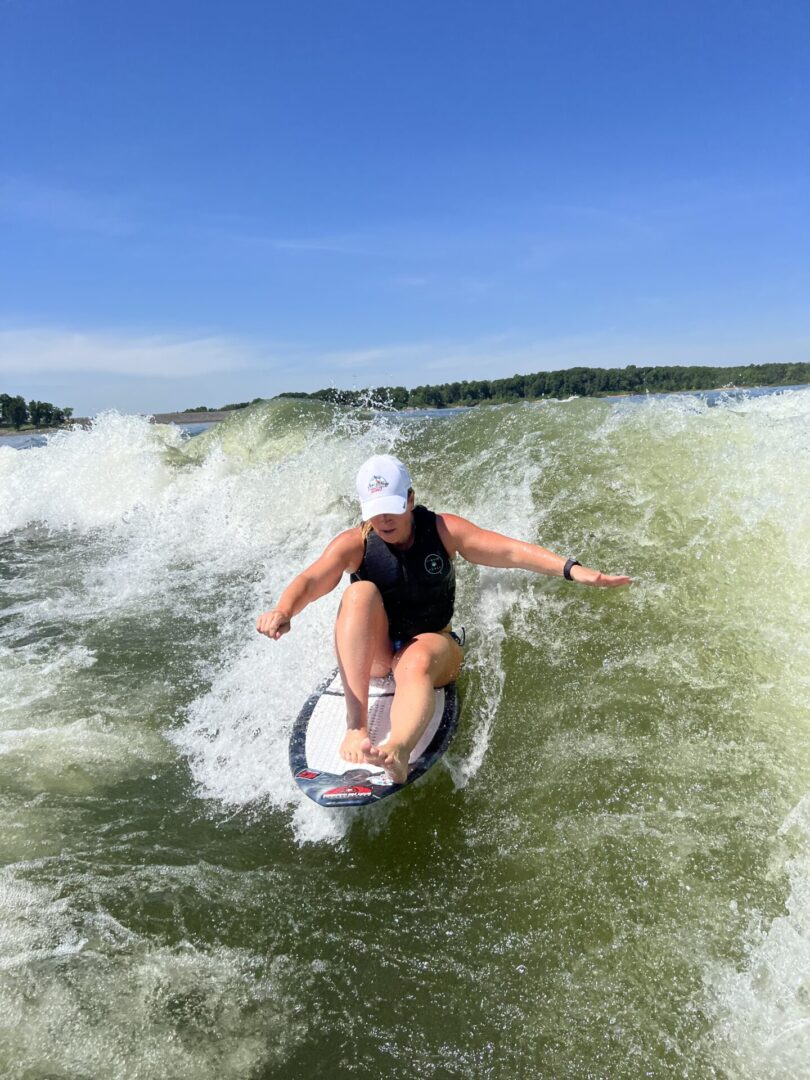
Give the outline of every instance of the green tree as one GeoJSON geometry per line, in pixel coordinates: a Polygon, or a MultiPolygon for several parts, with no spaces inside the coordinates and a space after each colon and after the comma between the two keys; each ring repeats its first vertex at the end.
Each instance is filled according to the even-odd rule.
{"type": "Polygon", "coordinates": [[[28,420],[28,409],[24,398],[20,395],[12,396],[4,394],[0,396],[0,405],[2,409],[2,422],[18,429],[28,420]]]}
{"type": "Polygon", "coordinates": [[[31,423],[37,428],[44,426],[48,427],[59,421],[55,421],[55,414],[62,411],[56,409],[52,403],[32,400],[28,404],[28,412],[31,423]]]}

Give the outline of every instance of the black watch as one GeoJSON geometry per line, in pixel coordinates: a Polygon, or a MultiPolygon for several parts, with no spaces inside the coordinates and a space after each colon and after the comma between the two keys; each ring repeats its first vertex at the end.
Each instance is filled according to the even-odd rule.
{"type": "Polygon", "coordinates": [[[563,577],[568,581],[572,581],[571,571],[574,566],[582,565],[579,561],[573,558],[569,558],[566,562],[563,569],[563,577]]]}

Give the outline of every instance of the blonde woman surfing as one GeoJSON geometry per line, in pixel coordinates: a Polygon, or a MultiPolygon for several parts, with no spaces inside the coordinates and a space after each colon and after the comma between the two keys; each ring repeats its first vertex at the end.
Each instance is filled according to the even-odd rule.
{"type": "Polygon", "coordinates": [[[409,757],[434,712],[434,690],[456,680],[463,661],[462,643],[452,629],[455,594],[454,560],[458,556],[478,565],[523,569],[596,587],[617,587],[631,584],[628,576],[603,574],[541,547],[486,530],[457,515],[434,512],[416,504],[407,466],[393,456],[372,456],[358,471],[357,488],[363,525],[346,530],[329,543],[323,554],[288,585],[274,608],[258,617],[257,630],[276,641],[291,629],[291,622],[307,605],[332,591],[347,573],[351,582],[342,597],[335,625],[335,647],[346,699],[347,730],[339,752],[343,760],[383,767],[395,785],[407,778],[409,757]],[[391,730],[384,742],[373,746],[367,729],[369,678],[385,676],[392,671],[396,687],[391,709],[391,730]]]}

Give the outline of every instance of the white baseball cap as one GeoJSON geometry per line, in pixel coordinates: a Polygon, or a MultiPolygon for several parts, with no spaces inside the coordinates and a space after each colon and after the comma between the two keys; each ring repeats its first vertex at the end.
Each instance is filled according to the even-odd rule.
{"type": "Polygon", "coordinates": [[[408,492],[412,485],[410,475],[405,465],[395,457],[388,455],[378,455],[370,458],[362,465],[357,475],[356,482],[363,522],[381,514],[401,514],[406,511],[408,492]]]}

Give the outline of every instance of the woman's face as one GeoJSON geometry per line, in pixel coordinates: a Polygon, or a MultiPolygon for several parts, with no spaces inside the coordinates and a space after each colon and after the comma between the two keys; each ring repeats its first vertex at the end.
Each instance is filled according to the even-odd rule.
{"type": "Polygon", "coordinates": [[[401,514],[382,514],[374,516],[370,520],[373,529],[386,543],[397,545],[407,544],[411,541],[413,528],[411,511],[413,510],[414,500],[412,491],[408,496],[407,510],[401,514]]]}

